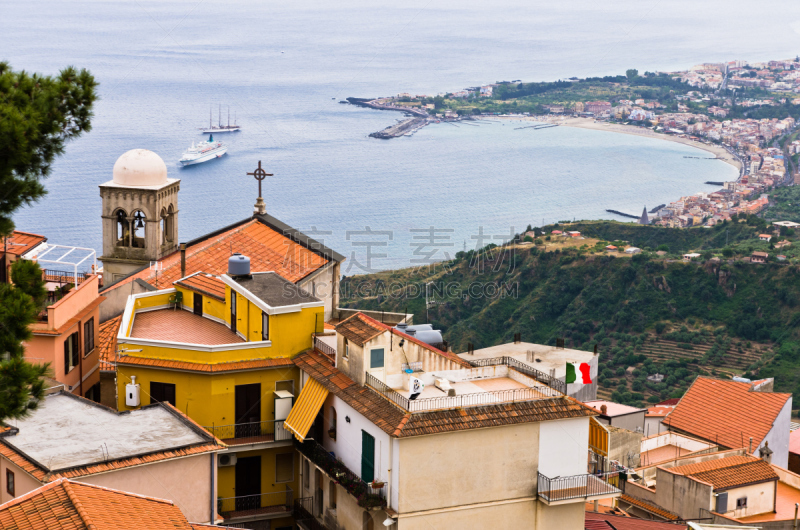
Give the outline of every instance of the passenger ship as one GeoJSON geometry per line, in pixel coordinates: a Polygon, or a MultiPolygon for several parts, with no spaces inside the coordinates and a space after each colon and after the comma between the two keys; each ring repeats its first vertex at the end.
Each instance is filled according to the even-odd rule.
{"type": "Polygon", "coordinates": [[[213,135],[209,135],[209,140],[196,144],[193,142],[191,147],[185,152],[179,162],[184,166],[202,163],[222,156],[227,152],[228,147],[224,143],[213,140],[213,135]]]}

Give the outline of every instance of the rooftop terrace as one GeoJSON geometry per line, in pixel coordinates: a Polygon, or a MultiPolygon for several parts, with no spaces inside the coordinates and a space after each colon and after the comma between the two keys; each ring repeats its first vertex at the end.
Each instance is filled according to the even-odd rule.
{"type": "Polygon", "coordinates": [[[230,330],[227,326],[184,310],[161,309],[159,310],[136,313],[130,335],[131,338],[146,339],[173,342],[209,345],[221,345],[246,342],[242,338],[230,330]]]}

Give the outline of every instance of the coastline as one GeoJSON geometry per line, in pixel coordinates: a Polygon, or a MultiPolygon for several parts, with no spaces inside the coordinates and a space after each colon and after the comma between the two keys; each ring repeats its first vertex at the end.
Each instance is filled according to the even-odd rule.
{"type": "Polygon", "coordinates": [[[516,116],[507,118],[498,116],[475,116],[476,119],[513,119],[557,124],[564,126],[634,135],[649,138],[674,142],[697,148],[710,153],[724,162],[734,167],[741,175],[742,167],[741,163],[723,148],[712,144],[707,144],[688,139],[665,134],[657,133],[650,129],[627,125],[598,122],[591,118],[571,118],[551,116],[516,116]]]}

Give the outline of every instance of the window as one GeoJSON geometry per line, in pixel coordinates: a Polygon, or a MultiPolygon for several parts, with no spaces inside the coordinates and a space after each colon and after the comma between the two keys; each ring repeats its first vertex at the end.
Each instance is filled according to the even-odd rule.
{"type": "Polygon", "coordinates": [[[11,496],[15,496],[15,476],[12,471],[7,469],[6,472],[6,485],[7,493],[11,495],[11,496]]]}
{"type": "Polygon", "coordinates": [[[79,342],[79,333],[77,332],[70,335],[64,342],[64,356],[65,374],[70,372],[75,366],[77,366],[80,360],[80,355],[79,351],[80,347],[79,342]]]}
{"type": "Polygon", "coordinates": [[[294,457],[293,453],[285,453],[281,454],[276,454],[276,482],[291,482],[294,478],[294,472],[293,467],[294,461],[294,457]]]}
{"type": "Polygon", "coordinates": [[[331,440],[336,440],[337,428],[337,413],[334,407],[330,407],[330,423],[331,427],[328,431],[328,434],[331,440]]]}
{"type": "Polygon", "coordinates": [[[237,294],[232,288],[230,292],[231,300],[230,325],[230,328],[232,332],[236,333],[237,329],[237,310],[236,308],[237,294]]]}
{"type": "Polygon", "coordinates": [[[167,402],[176,407],[176,388],[175,384],[156,382],[150,382],[150,391],[151,403],[162,402],[167,402]]]}
{"type": "Polygon", "coordinates": [[[266,312],[262,312],[262,341],[269,341],[269,316],[266,312]]]}
{"type": "Polygon", "coordinates": [[[363,530],[374,530],[374,525],[372,517],[369,512],[365,511],[362,516],[362,526],[363,530]]]}
{"type": "Polygon", "coordinates": [[[93,351],[95,347],[94,324],[94,319],[90,318],[87,322],[84,323],[84,355],[87,355],[93,351]]]}
{"type": "Polygon", "coordinates": [[[739,509],[746,508],[747,506],[747,497],[743,497],[736,500],[736,508],[739,509]]]}
{"type": "Polygon", "coordinates": [[[349,356],[349,342],[347,338],[345,336],[344,341],[344,351],[343,356],[346,360],[349,356]]]}
{"type": "Polygon", "coordinates": [[[309,475],[310,473],[310,468],[308,460],[304,459],[303,460],[303,485],[305,489],[309,489],[310,479],[309,475]]]}
{"type": "Polygon", "coordinates": [[[384,366],[384,348],[375,348],[370,351],[371,356],[370,369],[383,368],[384,366]]]}
{"type": "Polygon", "coordinates": [[[336,509],[336,501],[337,503],[336,496],[337,491],[336,488],[336,484],[331,480],[329,483],[329,507],[332,509],[336,509]]]}
{"type": "Polygon", "coordinates": [[[290,393],[294,396],[294,380],[288,380],[284,381],[277,381],[275,384],[275,391],[282,391],[280,390],[286,391],[290,393]]]}

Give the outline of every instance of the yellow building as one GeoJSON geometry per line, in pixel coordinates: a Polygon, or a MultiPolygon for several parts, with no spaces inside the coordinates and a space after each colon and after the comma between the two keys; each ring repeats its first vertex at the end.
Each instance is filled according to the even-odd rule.
{"type": "MultiPolygon", "coordinates": [[[[314,332],[323,328],[324,302],[273,272],[215,276],[199,272],[173,282],[173,288],[131,295],[121,319],[117,340],[119,351],[116,358],[118,407],[121,412],[159,401],[168,401],[225,442],[230,448],[220,455],[217,483],[218,510],[228,524],[271,519],[272,528],[291,526],[291,504],[297,484],[298,455],[292,446],[292,435],[282,427],[299,387],[299,372],[290,358],[313,347],[314,332]]],[[[232,260],[247,258],[235,255],[232,260]]]]}

